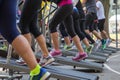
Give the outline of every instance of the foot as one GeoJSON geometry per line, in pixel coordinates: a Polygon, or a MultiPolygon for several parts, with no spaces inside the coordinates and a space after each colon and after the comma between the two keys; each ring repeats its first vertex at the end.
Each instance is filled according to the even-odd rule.
{"type": "Polygon", "coordinates": [[[84,50],[89,54],[91,54],[93,47],[93,45],[90,45],[89,47],[84,50]]]}
{"type": "Polygon", "coordinates": [[[58,51],[54,50],[50,52],[51,56],[55,57],[60,56],[62,55],[61,51],[58,51]]]}
{"type": "Polygon", "coordinates": [[[27,65],[23,59],[21,58],[18,60],[16,60],[17,63],[21,65],[27,65]]]}
{"type": "Polygon", "coordinates": [[[5,45],[1,45],[0,47],[0,51],[1,50],[7,51],[7,46],[5,45]]]}
{"type": "Polygon", "coordinates": [[[100,48],[101,44],[101,42],[97,42],[99,43],[95,43],[94,46],[93,51],[95,51],[95,52],[100,48]]]}
{"type": "Polygon", "coordinates": [[[106,46],[108,47],[112,41],[110,40],[112,39],[107,39],[106,42],[106,46]]]}
{"type": "Polygon", "coordinates": [[[40,72],[39,74],[34,76],[30,76],[30,79],[28,80],[45,80],[49,78],[50,77],[50,73],[45,70],[47,69],[42,68],[41,67],[40,72]]]}
{"type": "Polygon", "coordinates": [[[71,50],[72,49],[72,45],[68,46],[69,45],[65,45],[64,48],[64,50],[71,50]]]}
{"type": "Polygon", "coordinates": [[[87,53],[83,52],[85,53],[80,54],[82,53],[78,53],[75,57],[71,58],[73,59],[71,60],[78,61],[85,59],[87,57],[87,53]]]}
{"type": "Polygon", "coordinates": [[[102,49],[104,50],[106,47],[106,40],[103,40],[102,43],[102,49]]]}
{"type": "Polygon", "coordinates": [[[42,57],[40,61],[41,66],[45,66],[50,64],[56,60],[50,55],[47,57],[42,57]]]}

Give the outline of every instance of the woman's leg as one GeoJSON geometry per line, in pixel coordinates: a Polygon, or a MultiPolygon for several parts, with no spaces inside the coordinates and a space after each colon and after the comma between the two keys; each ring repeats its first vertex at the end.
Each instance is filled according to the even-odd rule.
{"type": "Polygon", "coordinates": [[[41,49],[42,55],[43,53],[43,58],[48,60],[44,61],[46,60],[43,61],[43,59],[41,60],[42,64],[46,64],[44,66],[54,61],[54,59],[50,56],[47,48],[45,39],[41,32],[40,31],[37,24],[37,16],[38,12],[37,11],[39,7],[40,6],[37,6],[39,2],[40,5],[41,1],[35,1],[34,3],[34,0],[32,4],[33,4],[35,5],[31,5],[34,7],[31,7],[29,0],[28,2],[27,0],[24,6],[21,18],[21,26],[19,27],[23,28],[21,30],[23,34],[31,44],[31,40],[30,42],[31,39],[32,41],[30,33],[34,34],[33,35],[36,39],[41,49]],[[32,16],[30,17],[26,17],[28,14],[32,16]],[[35,10],[32,9],[35,8],[35,10]],[[49,59],[46,58],[50,57],[49,58],[49,59]],[[28,20],[27,22],[25,21],[28,20]]]}
{"type": "Polygon", "coordinates": [[[89,40],[91,44],[94,44],[95,42],[93,38],[88,34],[85,32],[85,21],[83,20],[79,20],[80,26],[81,31],[84,33],[85,37],[89,40]]]}
{"type": "Polygon", "coordinates": [[[51,33],[51,37],[53,41],[53,45],[55,49],[55,50],[59,51],[59,47],[58,34],[56,29],[57,25],[63,21],[71,12],[72,14],[72,10],[71,10],[73,6],[72,7],[72,3],[71,5],[66,5],[59,8],[54,15],[49,25],[51,33]],[[68,12],[69,12],[69,13],[68,14],[68,12]],[[63,14],[64,14],[64,15],[63,16],[63,14]]]}
{"type": "Polygon", "coordinates": [[[68,16],[64,21],[64,24],[67,29],[68,33],[71,37],[79,52],[76,56],[72,58],[72,59],[76,61],[84,59],[86,56],[87,58],[87,55],[84,51],[81,45],[79,37],[78,37],[74,31],[74,27],[73,22],[72,15],[68,16]]]}
{"type": "Polygon", "coordinates": [[[77,48],[80,53],[83,53],[84,51],[80,43],[80,39],[79,38],[76,34],[74,30],[73,20],[71,15],[69,16],[64,20],[64,24],[66,28],[68,33],[71,37],[77,48]]]}
{"type": "Polygon", "coordinates": [[[76,7],[75,9],[74,7],[73,11],[73,15],[72,13],[73,18],[74,26],[75,31],[79,37],[82,42],[83,40],[83,42],[86,46],[87,47],[91,46],[89,44],[89,43],[86,38],[84,34],[81,30],[79,20],[79,13],[76,7]]]}
{"type": "Polygon", "coordinates": [[[62,37],[64,37],[65,44],[64,49],[68,50],[71,49],[71,42],[68,34],[65,29],[65,27],[63,23],[62,22],[59,26],[60,34],[61,32],[62,37]]]}
{"type": "Polygon", "coordinates": [[[39,72],[41,71],[39,70],[44,68],[40,68],[40,66],[38,65],[34,55],[28,42],[24,37],[20,35],[16,27],[16,0],[3,0],[3,4],[1,9],[0,10],[1,10],[0,17],[1,17],[0,20],[0,31],[3,36],[10,42],[8,43],[11,43],[14,48],[18,53],[25,61],[28,65],[29,69],[30,68],[31,72],[31,76],[33,76],[33,79],[35,74],[37,79],[40,79],[44,77],[42,76],[46,76],[46,79],[49,75],[50,74],[45,71],[44,71],[45,74],[42,73],[44,72],[39,72]],[[39,78],[40,77],[36,76],[40,74],[44,74],[39,78]]]}
{"type": "Polygon", "coordinates": [[[42,0],[34,0],[36,1],[32,0],[34,1],[28,0],[26,0],[24,4],[23,11],[22,9],[22,14],[20,20],[20,25],[19,26],[23,35],[26,37],[30,44],[31,44],[31,38],[30,29],[29,28],[30,24],[34,18],[34,16],[36,16],[38,8],[40,7],[41,1],[42,0]],[[29,15],[28,16],[28,14],[29,14],[29,15]]]}
{"type": "Polygon", "coordinates": [[[29,27],[30,31],[33,35],[37,41],[41,49],[42,53],[44,57],[48,57],[49,55],[49,53],[46,45],[46,41],[44,37],[40,31],[40,29],[37,24],[37,12],[34,16],[33,20],[31,22],[29,27]]]}
{"type": "Polygon", "coordinates": [[[104,27],[105,19],[102,19],[98,21],[98,28],[100,31],[101,32],[101,36],[105,39],[109,39],[109,38],[105,30],[104,31],[104,27]]]}

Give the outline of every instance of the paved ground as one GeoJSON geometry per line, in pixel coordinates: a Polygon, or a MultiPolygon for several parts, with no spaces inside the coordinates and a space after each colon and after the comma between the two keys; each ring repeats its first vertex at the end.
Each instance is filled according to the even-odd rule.
{"type": "MultiPolygon", "coordinates": [[[[99,76],[101,78],[98,80],[120,80],[120,51],[116,53],[115,53],[111,56],[110,57],[108,60],[104,65],[104,69],[102,73],[93,73],[93,72],[89,74],[95,74],[99,76]]],[[[24,75],[22,79],[23,80],[28,80],[28,74],[22,74],[24,75]]],[[[62,68],[73,69],[73,67],[67,66],[63,66],[65,67],[61,66],[60,67],[62,68]]],[[[2,74],[6,74],[4,71],[3,72],[1,68],[0,71],[0,76],[2,74]]],[[[57,80],[55,79],[51,78],[53,79],[49,79],[52,80],[57,80]]]]}
{"type": "Polygon", "coordinates": [[[120,80],[120,53],[119,55],[120,51],[118,52],[109,58],[108,62],[107,62],[103,65],[105,66],[103,72],[101,73],[96,73],[98,76],[99,74],[100,80],[120,80]]]}

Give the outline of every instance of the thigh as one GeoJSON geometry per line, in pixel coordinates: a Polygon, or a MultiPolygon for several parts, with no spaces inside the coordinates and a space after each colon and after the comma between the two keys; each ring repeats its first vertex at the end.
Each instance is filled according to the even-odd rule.
{"type": "Polygon", "coordinates": [[[11,43],[19,34],[19,33],[16,27],[16,0],[3,0],[2,3],[0,15],[1,19],[0,17],[0,31],[3,36],[11,43]]]}
{"type": "Polygon", "coordinates": [[[41,27],[38,26],[37,21],[37,14],[36,14],[31,22],[31,24],[29,26],[30,31],[33,35],[35,38],[36,38],[42,34],[41,31],[40,27],[41,29],[41,27]]]}
{"type": "Polygon", "coordinates": [[[63,23],[62,22],[59,26],[60,34],[61,32],[62,37],[67,37],[68,35],[68,34],[63,23]]]}
{"type": "Polygon", "coordinates": [[[91,33],[93,30],[97,30],[98,26],[96,25],[98,24],[97,17],[96,13],[92,13],[92,17],[90,17],[94,20],[91,21],[90,29],[91,33]]]}
{"type": "Polygon", "coordinates": [[[83,33],[85,29],[85,20],[79,20],[80,25],[80,29],[83,33]]]}
{"type": "Polygon", "coordinates": [[[16,27],[16,0],[3,0],[2,2],[0,16],[0,22],[1,26],[0,27],[1,29],[0,30],[4,30],[5,31],[7,29],[12,29],[16,27]]]}
{"type": "Polygon", "coordinates": [[[0,7],[1,5],[2,0],[0,0],[0,7]]]}
{"type": "Polygon", "coordinates": [[[91,24],[92,26],[93,21],[93,17],[91,13],[89,13],[86,15],[85,22],[85,29],[90,29],[91,24]]]}
{"type": "Polygon", "coordinates": [[[72,39],[76,34],[74,28],[73,18],[72,15],[68,15],[70,16],[66,17],[65,21],[64,19],[64,24],[66,29],[68,33],[71,37],[72,39]]]}
{"type": "Polygon", "coordinates": [[[20,22],[20,23],[24,24],[22,26],[26,27],[26,26],[30,25],[31,22],[36,14],[38,9],[40,8],[41,0],[26,0],[23,8],[21,17],[20,22]]]}
{"type": "Polygon", "coordinates": [[[3,0],[0,0],[0,6],[2,1],[3,0]]]}
{"type": "Polygon", "coordinates": [[[54,24],[55,27],[64,20],[65,20],[68,15],[72,14],[73,6],[71,5],[66,5],[61,7],[55,12],[54,17],[53,15],[51,22],[50,20],[50,24],[54,24]]]}
{"type": "Polygon", "coordinates": [[[104,30],[104,27],[105,19],[101,19],[103,20],[99,20],[98,27],[100,30],[104,30]]]}

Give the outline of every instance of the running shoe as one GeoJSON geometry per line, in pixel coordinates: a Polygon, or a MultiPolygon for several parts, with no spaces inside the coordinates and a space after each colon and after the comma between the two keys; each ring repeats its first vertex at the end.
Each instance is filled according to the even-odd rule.
{"type": "Polygon", "coordinates": [[[56,60],[50,55],[49,56],[45,58],[46,57],[42,57],[40,61],[40,65],[42,66],[46,66],[46,65],[50,64],[56,60]]]}
{"type": "Polygon", "coordinates": [[[75,45],[74,46],[73,44],[72,49],[77,49],[75,45]]]}
{"type": "Polygon", "coordinates": [[[47,69],[42,68],[41,67],[40,72],[39,74],[34,76],[30,76],[30,79],[28,80],[46,80],[50,77],[50,73],[45,70],[47,69]]]}
{"type": "Polygon", "coordinates": [[[52,50],[50,53],[50,55],[54,57],[61,56],[62,55],[61,51],[52,50]]]}
{"type": "Polygon", "coordinates": [[[7,50],[7,46],[6,45],[2,45],[1,47],[0,45],[0,50],[8,51],[7,50]]]}
{"type": "Polygon", "coordinates": [[[95,43],[93,48],[93,52],[94,50],[96,52],[100,47],[101,46],[101,42],[97,42],[99,43],[95,43]]]}
{"type": "Polygon", "coordinates": [[[102,42],[102,49],[104,50],[106,47],[106,40],[103,39],[102,42]]]}
{"type": "Polygon", "coordinates": [[[89,54],[91,54],[93,47],[93,45],[90,45],[89,47],[84,50],[89,54]]]}
{"type": "Polygon", "coordinates": [[[71,45],[69,46],[65,45],[64,48],[64,50],[72,50],[72,46],[71,45]]]}
{"type": "Polygon", "coordinates": [[[106,42],[106,46],[109,46],[112,41],[110,40],[112,39],[107,39],[106,42]]]}
{"type": "Polygon", "coordinates": [[[84,52],[83,54],[78,53],[75,57],[72,58],[72,60],[77,61],[83,60],[84,59],[88,56],[87,53],[84,52]]]}
{"type": "Polygon", "coordinates": [[[21,65],[27,65],[25,61],[21,58],[18,60],[16,60],[17,63],[21,65]]]}

